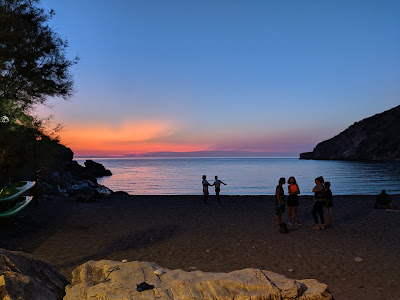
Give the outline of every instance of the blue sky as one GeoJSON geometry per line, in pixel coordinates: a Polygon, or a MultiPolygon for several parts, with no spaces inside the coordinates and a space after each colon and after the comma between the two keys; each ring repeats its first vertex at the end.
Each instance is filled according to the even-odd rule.
{"type": "MultiPolygon", "coordinates": [[[[121,155],[134,153],[164,151],[209,151],[218,150],[298,153],[311,150],[319,142],[335,135],[358,120],[400,105],[400,1],[74,1],[46,1],[41,2],[42,7],[55,9],[56,15],[51,23],[53,29],[69,40],[68,56],[78,55],[82,60],[72,70],[76,84],[76,92],[71,101],[52,100],[54,120],[65,124],[62,140],[79,155],[121,155]],[[102,131],[113,137],[112,141],[101,139],[102,131]]],[[[42,114],[51,112],[42,108],[42,114]]]]}

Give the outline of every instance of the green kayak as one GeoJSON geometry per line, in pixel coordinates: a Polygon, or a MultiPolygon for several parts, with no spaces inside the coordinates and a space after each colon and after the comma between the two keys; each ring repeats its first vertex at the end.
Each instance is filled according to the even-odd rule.
{"type": "Polygon", "coordinates": [[[0,202],[4,202],[13,200],[25,193],[35,185],[35,181],[20,181],[12,184],[3,188],[0,192],[0,202]]]}
{"type": "Polygon", "coordinates": [[[18,213],[30,203],[33,198],[32,196],[22,196],[17,199],[16,200],[9,203],[3,204],[0,207],[0,218],[6,218],[11,217],[17,214],[18,213]]]}

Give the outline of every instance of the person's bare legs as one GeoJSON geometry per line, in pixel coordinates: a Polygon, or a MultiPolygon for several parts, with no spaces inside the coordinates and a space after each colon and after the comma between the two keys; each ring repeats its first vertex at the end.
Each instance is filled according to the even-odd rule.
{"type": "Polygon", "coordinates": [[[288,206],[288,223],[291,224],[291,218],[292,206],[288,206]]]}
{"type": "Polygon", "coordinates": [[[204,199],[203,197],[204,204],[208,204],[208,193],[204,193],[204,199]]]}
{"type": "Polygon", "coordinates": [[[328,211],[327,216],[327,227],[330,227],[331,225],[331,215],[328,211]]]}
{"type": "Polygon", "coordinates": [[[281,215],[276,215],[277,226],[278,224],[279,226],[282,222],[281,221],[281,215]]]}
{"type": "Polygon", "coordinates": [[[294,208],[293,206],[294,219],[295,217],[295,223],[299,223],[298,218],[298,213],[297,215],[298,207],[299,206],[295,206],[294,208]]]}

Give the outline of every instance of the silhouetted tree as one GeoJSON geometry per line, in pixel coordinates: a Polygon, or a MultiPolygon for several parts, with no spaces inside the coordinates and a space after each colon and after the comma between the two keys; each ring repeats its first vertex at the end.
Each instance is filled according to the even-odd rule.
{"type": "Polygon", "coordinates": [[[39,0],[0,0],[0,101],[2,105],[1,110],[8,110],[10,114],[17,108],[27,113],[35,104],[43,104],[48,96],[58,96],[66,98],[72,95],[73,89],[73,81],[69,69],[77,62],[77,58],[70,60],[66,59],[65,51],[68,45],[66,40],[53,31],[47,23],[54,16],[54,11],[47,12],[38,6],[39,0]]]}
{"type": "Polygon", "coordinates": [[[67,41],[51,29],[48,22],[54,15],[54,11],[46,11],[39,6],[39,0],[0,0],[0,117],[4,115],[8,116],[10,122],[6,124],[0,122],[0,184],[3,176],[12,174],[12,170],[33,162],[43,163],[44,157],[52,152],[50,148],[59,143],[46,135],[44,130],[43,121],[33,116],[32,112],[37,104],[45,104],[47,97],[56,97],[69,98],[73,92],[73,81],[70,71],[70,67],[77,63],[78,58],[70,60],[66,56],[67,41]]]}

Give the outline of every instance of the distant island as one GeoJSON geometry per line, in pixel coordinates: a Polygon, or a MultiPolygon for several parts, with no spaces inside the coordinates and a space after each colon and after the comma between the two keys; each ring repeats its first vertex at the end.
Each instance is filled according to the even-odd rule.
{"type": "Polygon", "coordinates": [[[312,152],[300,153],[300,159],[329,160],[342,160],[365,161],[400,161],[400,105],[382,113],[380,113],[355,123],[345,130],[334,137],[318,144],[312,152]]]}

